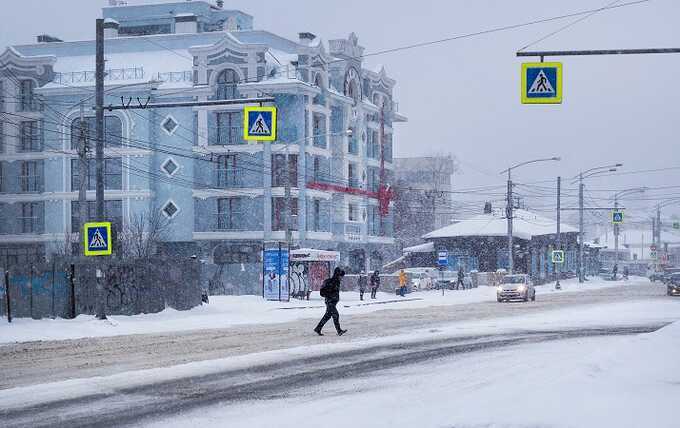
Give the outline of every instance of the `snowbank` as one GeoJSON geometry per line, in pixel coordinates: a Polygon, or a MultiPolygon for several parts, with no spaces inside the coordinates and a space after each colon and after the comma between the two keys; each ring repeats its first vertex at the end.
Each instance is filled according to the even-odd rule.
{"type": "MultiPolygon", "coordinates": [[[[278,302],[264,301],[260,296],[212,296],[209,304],[186,311],[167,309],[159,313],[130,316],[110,316],[107,321],[96,320],[94,316],[80,315],[75,320],[55,319],[34,320],[25,318],[15,319],[10,325],[0,319],[0,343],[46,340],[60,340],[87,337],[98,337],[220,328],[248,324],[268,324],[288,322],[300,319],[319,317],[324,308],[323,299],[314,292],[310,301],[292,300],[288,302],[278,302]]],[[[495,287],[480,287],[472,290],[451,291],[447,290],[443,296],[436,290],[411,293],[403,299],[389,293],[379,293],[376,301],[369,300],[360,301],[358,292],[342,292],[340,310],[343,315],[364,314],[386,309],[417,308],[475,303],[496,300],[495,287]]],[[[584,291],[607,287],[634,286],[637,280],[615,282],[595,280],[580,285],[576,280],[562,281],[563,290],[556,292],[551,284],[537,287],[537,299],[546,294],[584,291]]],[[[648,282],[645,278],[639,281],[648,282]]]]}

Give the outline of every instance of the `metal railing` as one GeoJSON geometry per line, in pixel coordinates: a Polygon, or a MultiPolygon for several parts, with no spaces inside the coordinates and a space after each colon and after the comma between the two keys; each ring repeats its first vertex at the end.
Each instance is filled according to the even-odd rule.
{"type": "Polygon", "coordinates": [[[193,72],[189,70],[190,71],[168,72],[159,72],[156,77],[156,80],[169,83],[188,82],[193,82],[193,72]]]}
{"type": "MultiPolygon", "coordinates": [[[[95,71],[87,71],[60,72],[55,74],[52,82],[65,85],[69,84],[88,83],[95,81],[95,71]]],[[[124,68],[110,69],[106,70],[104,80],[112,81],[131,80],[139,80],[144,79],[145,75],[143,67],[131,67],[129,68],[124,68]]]]}
{"type": "Polygon", "coordinates": [[[239,126],[240,127],[232,127],[225,129],[223,133],[218,132],[218,134],[215,140],[215,144],[220,145],[237,145],[247,143],[243,139],[243,128],[239,126]]]}
{"type": "Polygon", "coordinates": [[[216,169],[216,177],[215,184],[217,188],[244,187],[244,182],[243,177],[244,173],[242,170],[234,169],[216,169]]]}

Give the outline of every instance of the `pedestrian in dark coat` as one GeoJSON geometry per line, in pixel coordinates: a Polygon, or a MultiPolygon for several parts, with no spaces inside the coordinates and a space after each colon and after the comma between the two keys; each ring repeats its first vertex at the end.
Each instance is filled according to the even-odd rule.
{"type": "Polygon", "coordinates": [[[465,289],[464,279],[465,275],[462,266],[460,266],[458,271],[457,276],[456,290],[458,290],[459,286],[463,289],[465,289]]]}
{"type": "Polygon", "coordinates": [[[367,283],[367,279],[364,272],[362,271],[359,276],[358,279],[358,284],[360,296],[360,300],[363,301],[363,296],[366,290],[367,283]]]}
{"type": "Polygon", "coordinates": [[[379,272],[377,269],[371,276],[370,280],[371,292],[371,299],[376,299],[376,293],[380,286],[380,281],[379,272]]]}
{"type": "Polygon", "coordinates": [[[340,299],[340,294],[341,280],[345,273],[341,268],[335,268],[333,276],[325,281],[321,289],[321,294],[325,299],[326,311],[318,324],[314,330],[318,335],[322,336],[322,328],[328,320],[332,318],[338,335],[341,336],[348,331],[341,329],[338,312],[336,306],[340,299]]]}

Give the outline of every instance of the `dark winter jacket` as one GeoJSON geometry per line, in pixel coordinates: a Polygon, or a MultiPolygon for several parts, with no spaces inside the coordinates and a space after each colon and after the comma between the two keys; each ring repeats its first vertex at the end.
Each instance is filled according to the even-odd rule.
{"type": "Polygon", "coordinates": [[[465,276],[465,275],[462,269],[460,269],[457,276],[459,281],[463,281],[465,276]]]}
{"type": "Polygon", "coordinates": [[[340,295],[341,279],[345,273],[342,269],[336,268],[334,272],[332,277],[328,279],[324,282],[325,296],[326,301],[338,302],[340,299],[340,295]]]}
{"type": "Polygon", "coordinates": [[[379,288],[380,284],[380,279],[379,275],[373,274],[370,279],[370,284],[372,288],[379,288]]]}

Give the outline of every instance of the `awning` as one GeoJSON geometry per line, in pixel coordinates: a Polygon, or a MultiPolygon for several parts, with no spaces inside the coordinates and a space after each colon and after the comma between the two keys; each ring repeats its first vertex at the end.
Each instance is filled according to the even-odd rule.
{"type": "Polygon", "coordinates": [[[338,262],[340,261],[340,253],[335,251],[322,250],[307,248],[301,248],[303,249],[291,250],[291,261],[315,261],[338,262]]]}

